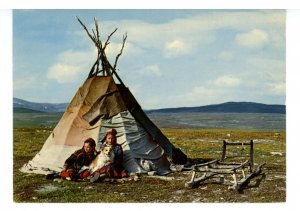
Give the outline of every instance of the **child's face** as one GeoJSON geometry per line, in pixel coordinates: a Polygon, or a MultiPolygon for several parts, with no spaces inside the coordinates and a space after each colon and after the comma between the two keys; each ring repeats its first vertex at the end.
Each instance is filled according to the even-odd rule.
{"type": "Polygon", "coordinates": [[[89,143],[85,143],[84,145],[84,149],[86,153],[88,153],[92,152],[92,148],[89,143]]]}
{"type": "Polygon", "coordinates": [[[106,137],[106,143],[109,145],[114,145],[116,141],[115,138],[112,134],[108,134],[106,137]]]}

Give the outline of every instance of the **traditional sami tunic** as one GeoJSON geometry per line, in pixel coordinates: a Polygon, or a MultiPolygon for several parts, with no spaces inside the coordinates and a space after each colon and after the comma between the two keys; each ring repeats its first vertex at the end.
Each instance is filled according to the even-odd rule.
{"type": "Polygon", "coordinates": [[[96,151],[94,151],[90,153],[86,153],[84,149],[85,148],[83,148],[76,151],[67,158],[65,162],[64,167],[66,170],[61,172],[61,177],[64,178],[70,177],[72,180],[77,179],[81,179],[88,176],[89,175],[81,175],[80,169],[84,166],[88,166],[96,156],[96,151]]]}

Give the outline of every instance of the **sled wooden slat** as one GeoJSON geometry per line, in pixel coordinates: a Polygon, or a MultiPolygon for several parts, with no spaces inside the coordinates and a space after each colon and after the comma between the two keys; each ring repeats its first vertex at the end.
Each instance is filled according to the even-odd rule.
{"type": "Polygon", "coordinates": [[[229,170],[231,171],[236,171],[238,169],[242,168],[246,165],[250,163],[249,159],[248,161],[247,159],[246,161],[242,163],[238,166],[237,166],[233,168],[229,170]]]}
{"type": "Polygon", "coordinates": [[[205,173],[200,177],[194,179],[186,183],[185,182],[185,187],[193,188],[197,185],[198,185],[202,182],[216,175],[217,175],[217,173],[209,172],[210,173],[205,173]]]}
{"type": "Polygon", "coordinates": [[[205,163],[197,164],[196,163],[195,167],[199,167],[206,166],[216,163],[220,161],[220,159],[216,159],[205,163]]]}
{"type": "Polygon", "coordinates": [[[242,179],[236,183],[231,187],[228,188],[230,189],[234,189],[238,191],[239,191],[245,187],[246,186],[247,186],[251,179],[261,174],[262,168],[265,164],[265,163],[261,164],[260,164],[254,172],[248,175],[243,179],[242,179]]]}

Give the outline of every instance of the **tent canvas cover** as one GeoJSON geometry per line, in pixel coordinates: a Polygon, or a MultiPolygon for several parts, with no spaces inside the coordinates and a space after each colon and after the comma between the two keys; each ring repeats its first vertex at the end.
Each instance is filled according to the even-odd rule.
{"type": "Polygon", "coordinates": [[[97,34],[91,35],[83,23],[78,19],[78,20],[94,43],[98,50],[97,59],[84,83],[78,90],[68,106],[60,120],[44,144],[41,150],[36,154],[34,158],[27,163],[20,169],[22,172],[44,174],[61,171],[65,160],[76,150],[82,147],[83,141],[90,137],[96,140],[96,147],[99,147],[106,132],[109,128],[113,128],[117,130],[117,141],[122,147],[124,152],[123,165],[126,170],[130,173],[145,173],[149,171],[156,171],[157,174],[163,175],[170,172],[170,164],[183,164],[187,162],[187,156],[179,149],[174,147],[172,144],[146,115],[130,91],[124,84],[116,72],[116,66],[119,56],[122,54],[127,35],[123,37],[123,45],[121,50],[117,57],[113,67],[109,62],[105,54],[105,49],[108,44],[110,38],[116,30],[110,34],[106,42],[102,44],[99,34],[97,21],[95,20],[96,30],[97,34]],[[113,76],[117,78],[120,83],[116,83],[113,76]]]}

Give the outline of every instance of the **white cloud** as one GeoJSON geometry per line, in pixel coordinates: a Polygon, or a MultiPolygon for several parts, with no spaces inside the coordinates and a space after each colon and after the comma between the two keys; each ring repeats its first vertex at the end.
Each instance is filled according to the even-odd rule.
{"type": "Polygon", "coordinates": [[[223,87],[235,87],[239,85],[240,85],[241,81],[239,78],[231,76],[226,75],[224,76],[219,77],[212,81],[212,84],[216,86],[223,87]]]}
{"type": "Polygon", "coordinates": [[[241,46],[243,46],[251,48],[259,48],[266,44],[269,40],[268,35],[265,31],[258,29],[254,29],[246,33],[238,34],[237,34],[235,39],[237,43],[241,46]]]}
{"type": "MultiPolygon", "coordinates": [[[[236,35],[236,42],[242,46],[252,48],[257,48],[267,44],[278,47],[283,48],[284,46],[285,37],[281,35],[285,27],[285,12],[276,10],[265,11],[261,10],[229,12],[223,10],[220,12],[210,12],[208,13],[199,11],[199,15],[175,19],[172,21],[159,24],[153,24],[137,20],[125,20],[116,22],[110,21],[102,23],[104,31],[111,31],[116,26],[120,26],[118,32],[121,34],[115,37],[122,36],[121,32],[128,32],[128,40],[134,45],[136,49],[143,49],[148,52],[152,49],[156,49],[161,50],[164,55],[168,58],[183,55],[194,54],[197,49],[210,44],[216,41],[219,31],[223,29],[243,31],[246,33],[236,35]]],[[[232,60],[232,54],[228,53],[219,55],[224,59],[232,60]]]]}
{"type": "MultiPolygon", "coordinates": [[[[119,31],[126,31],[128,34],[128,41],[133,44],[135,48],[144,49],[149,49],[149,48],[162,50],[162,53],[166,53],[166,56],[172,56],[183,53],[191,53],[196,49],[199,44],[208,44],[215,40],[215,36],[211,34],[211,31],[207,31],[206,28],[201,28],[201,23],[194,17],[189,18],[181,19],[175,19],[174,21],[165,23],[157,24],[152,24],[137,20],[133,21],[134,20],[129,21],[127,20],[116,22],[118,23],[107,21],[109,22],[103,22],[104,31],[109,31],[108,28],[112,29],[114,25],[115,26],[120,26],[119,31]]],[[[121,34],[116,36],[122,36],[121,34]]]]}
{"type": "Polygon", "coordinates": [[[96,51],[95,48],[94,48],[89,51],[78,51],[68,50],[64,52],[61,53],[58,57],[58,62],[50,67],[48,70],[46,78],[50,79],[54,79],[59,83],[70,83],[75,82],[73,81],[77,79],[83,74],[87,74],[87,70],[89,70],[94,61],[96,57],[96,51]],[[91,55],[95,56],[95,57],[91,57],[91,55]]]}
{"type": "Polygon", "coordinates": [[[164,52],[167,58],[168,56],[169,58],[178,56],[190,53],[191,51],[190,47],[188,42],[184,43],[183,41],[179,40],[174,40],[170,42],[166,42],[164,52]]]}
{"type": "Polygon", "coordinates": [[[269,84],[270,90],[273,94],[278,95],[285,95],[286,93],[286,83],[276,83],[272,84],[269,84]]]}
{"type": "Polygon", "coordinates": [[[149,65],[151,66],[147,66],[143,68],[142,67],[142,71],[140,73],[144,75],[152,75],[161,76],[162,74],[158,65],[149,65]]]}
{"type": "MultiPolygon", "coordinates": [[[[126,54],[130,52],[135,52],[140,53],[145,51],[149,52],[155,49],[161,51],[167,57],[173,57],[179,55],[193,54],[200,47],[204,45],[209,45],[217,40],[218,30],[222,29],[244,31],[247,33],[237,35],[237,42],[242,45],[248,47],[259,47],[269,41],[275,46],[281,46],[284,41],[284,36],[276,36],[282,34],[280,30],[284,29],[285,23],[285,12],[280,10],[229,11],[224,10],[208,12],[202,12],[199,9],[199,15],[189,16],[182,18],[178,18],[168,22],[158,23],[151,23],[140,20],[129,20],[107,21],[100,22],[100,33],[105,39],[116,27],[120,27],[113,36],[108,50],[114,55],[119,51],[122,40],[122,36],[126,31],[128,35],[127,42],[125,46],[126,54]],[[132,46],[134,46],[134,51],[132,51],[132,46]],[[130,48],[128,51],[128,43],[130,48]]],[[[82,31],[81,35],[87,37],[82,31]]],[[[88,28],[93,28],[92,23],[88,28]]],[[[226,58],[224,54],[222,58],[226,58]]],[[[227,59],[230,58],[227,54],[227,59]]]]}
{"type": "Polygon", "coordinates": [[[54,79],[60,83],[70,83],[74,82],[75,79],[77,79],[77,77],[81,70],[81,68],[77,66],[65,64],[56,64],[50,68],[47,74],[47,78],[50,79],[54,79]]]}

